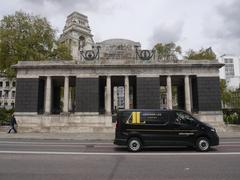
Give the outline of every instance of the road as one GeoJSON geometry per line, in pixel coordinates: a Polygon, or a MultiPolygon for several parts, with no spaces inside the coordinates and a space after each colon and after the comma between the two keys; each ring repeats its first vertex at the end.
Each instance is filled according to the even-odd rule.
{"type": "Polygon", "coordinates": [[[91,141],[55,140],[18,140],[0,139],[0,180],[8,180],[12,179],[25,180],[68,180],[75,179],[90,180],[95,179],[99,180],[126,179],[135,180],[144,179],[148,180],[167,179],[207,179],[212,180],[239,179],[240,175],[240,138],[227,138],[221,140],[219,146],[213,148],[207,153],[199,153],[192,149],[184,148],[149,148],[139,153],[129,153],[126,148],[114,146],[110,141],[103,141],[97,142],[91,141]]]}

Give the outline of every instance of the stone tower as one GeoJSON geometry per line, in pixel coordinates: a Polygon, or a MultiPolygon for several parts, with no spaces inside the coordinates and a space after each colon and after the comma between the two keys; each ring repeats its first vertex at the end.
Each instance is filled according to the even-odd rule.
{"type": "Polygon", "coordinates": [[[90,50],[94,44],[94,43],[88,21],[88,17],[84,15],[77,12],[73,12],[68,16],[67,17],[66,23],[61,36],[60,37],[60,42],[65,43],[69,46],[71,50],[71,54],[74,60],[80,60],[81,58],[80,54],[80,50],[90,50]]]}

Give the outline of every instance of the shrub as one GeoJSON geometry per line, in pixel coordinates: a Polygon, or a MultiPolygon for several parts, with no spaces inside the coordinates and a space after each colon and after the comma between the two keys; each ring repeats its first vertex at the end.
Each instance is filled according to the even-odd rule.
{"type": "Polygon", "coordinates": [[[224,122],[227,124],[240,124],[240,109],[223,109],[223,114],[224,122]]]}
{"type": "Polygon", "coordinates": [[[10,123],[10,118],[14,111],[14,109],[12,109],[8,110],[4,108],[0,108],[0,125],[9,125],[10,123]]]}

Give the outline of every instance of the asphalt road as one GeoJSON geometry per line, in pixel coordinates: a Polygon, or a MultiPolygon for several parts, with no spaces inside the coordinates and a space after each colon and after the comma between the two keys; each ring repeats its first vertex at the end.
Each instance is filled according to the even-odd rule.
{"type": "Polygon", "coordinates": [[[212,180],[217,179],[219,180],[240,179],[240,138],[229,138],[227,139],[221,139],[219,146],[213,148],[207,153],[199,153],[192,149],[184,148],[149,148],[139,153],[129,153],[126,148],[118,147],[114,145],[109,141],[103,142],[84,141],[42,140],[18,140],[0,139],[0,180],[53,180],[65,180],[78,179],[87,180],[95,179],[99,180],[122,179],[138,180],[141,179],[147,180],[158,179],[194,179],[212,180]]]}

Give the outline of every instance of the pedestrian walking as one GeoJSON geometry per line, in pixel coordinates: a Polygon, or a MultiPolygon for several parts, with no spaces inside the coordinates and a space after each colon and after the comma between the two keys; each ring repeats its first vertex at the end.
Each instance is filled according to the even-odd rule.
{"type": "Polygon", "coordinates": [[[15,125],[17,125],[16,119],[15,118],[13,114],[11,117],[10,124],[11,128],[9,129],[8,133],[12,133],[11,132],[13,129],[14,133],[17,133],[17,130],[15,129],[15,125]]]}

